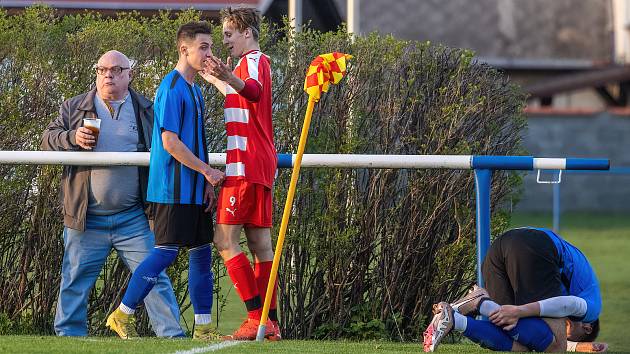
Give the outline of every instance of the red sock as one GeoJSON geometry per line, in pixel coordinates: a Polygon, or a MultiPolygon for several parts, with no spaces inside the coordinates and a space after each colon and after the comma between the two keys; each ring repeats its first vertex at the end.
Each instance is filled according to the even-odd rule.
{"type": "MultiPolygon", "coordinates": [[[[261,299],[262,304],[264,305],[266,294],[268,284],[272,267],[272,261],[267,261],[265,262],[255,263],[254,273],[259,292],[261,299]]],[[[270,320],[277,321],[277,284],[278,282],[276,277],[270,306],[269,317],[270,320]]]]}
{"type": "Polygon", "coordinates": [[[236,256],[226,261],[225,264],[229,275],[241,299],[245,303],[248,313],[248,318],[256,319],[260,320],[262,309],[262,305],[254,273],[248,258],[241,252],[236,256]]]}

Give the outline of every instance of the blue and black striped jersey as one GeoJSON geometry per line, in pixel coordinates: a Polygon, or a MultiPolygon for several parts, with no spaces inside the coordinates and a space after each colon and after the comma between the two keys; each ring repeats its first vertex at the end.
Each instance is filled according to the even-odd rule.
{"type": "Polygon", "coordinates": [[[208,159],[204,125],[204,102],[200,89],[195,85],[188,84],[178,71],[172,70],[162,81],[156,93],[154,107],[154,127],[150,158],[149,182],[148,187],[148,201],[171,204],[203,204],[203,195],[205,184],[205,179],[203,175],[183,165],[169,154],[164,148],[161,137],[162,132],[166,130],[175,133],[191,152],[201,160],[207,163],[208,159]]]}

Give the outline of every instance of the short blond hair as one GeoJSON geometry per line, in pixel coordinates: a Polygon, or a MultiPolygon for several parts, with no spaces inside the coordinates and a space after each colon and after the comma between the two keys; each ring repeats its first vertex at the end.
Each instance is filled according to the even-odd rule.
{"type": "Polygon", "coordinates": [[[255,40],[258,41],[260,30],[260,25],[261,21],[260,12],[254,8],[234,8],[228,7],[220,10],[220,17],[222,23],[228,22],[241,32],[245,31],[248,27],[251,29],[255,40]]]}

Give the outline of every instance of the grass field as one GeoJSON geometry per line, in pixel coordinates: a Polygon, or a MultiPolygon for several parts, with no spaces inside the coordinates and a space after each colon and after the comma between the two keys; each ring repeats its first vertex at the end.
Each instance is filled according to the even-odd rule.
{"type": "MultiPolygon", "coordinates": [[[[604,304],[601,320],[601,328],[600,340],[609,343],[611,352],[630,352],[630,307],[630,218],[624,215],[615,215],[572,214],[563,216],[561,235],[584,251],[595,268],[599,277],[604,304]]],[[[152,338],[124,341],[112,337],[100,338],[65,338],[29,336],[2,336],[0,340],[0,353],[192,353],[203,353],[217,350],[217,343],[206,343],[189,340],[168,340],[152,338]]],[[[275,343],[243,343],[218,350],[223,353],[261,352],[282,353],[416,353],[422,350],[421,343],[323,341],[285,341],[275,343]]],[[[224,333],[228,333],[238,326],[244,315],[243,308],[232,290],[228,295],[228,303],[219,322],[219,329],[224,333]]],[[[514,215],[512,226],[551,226],[551,215],[528,215],[514,215]]],[[[443,344],[438,351],[443,353],[490,352],[472,344],[443,344]]],[[[185,317],[189,318],[193,315],[186,312],[185,317]]]]}

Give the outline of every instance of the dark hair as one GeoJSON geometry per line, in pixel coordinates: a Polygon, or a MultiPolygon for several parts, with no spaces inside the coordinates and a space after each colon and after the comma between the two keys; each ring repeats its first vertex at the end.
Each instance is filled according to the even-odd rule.
{"type": "Polygon", "coordinates": [[[198,22],[190,22],[183,25],[178,29],[177,34],[177,43],[178,49],[181,42],[185,40],[194,40],[197,34],[206,34],[211,35],[212,31],[210,25],[204,21],[198,22]]]}
{"type": "MultiPolygon", "coordinates": [[[[582,335],[578,336],[573,336],[569,335],[567,339],[570,341],[579,342],[594,342],[596,339],[598,335],[600,330],[599,319],[598,319],[588,324],[592,325],[591,326],[591,332],[589,333],[583,333],[582,335]]],[[[571,323],[575,325],[576,322],[571,323]]]]}
{"type": "Polygon", "coordinates": [[[590,333],[586,334],[582,337],[580,341],[585,342],[594,342],[596,339],[598,335],[600,330],[599,319],[594,320],[596,321],[590,323],[592,329],[590,333]]]}
{"type": "Polygon", "coordinates": [[[223,23],[227,21],[232,24],[241,32],[245,31],[248,27],[251,29],[255,40],[258,41],[260,30],[260,21],[261,23],[260,12],[254,8],[234,8],[228,7],[221,10],[220,13],[221,22],[223,23]]]}

